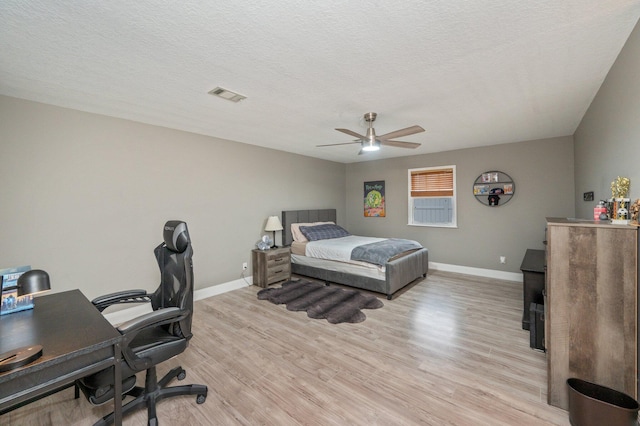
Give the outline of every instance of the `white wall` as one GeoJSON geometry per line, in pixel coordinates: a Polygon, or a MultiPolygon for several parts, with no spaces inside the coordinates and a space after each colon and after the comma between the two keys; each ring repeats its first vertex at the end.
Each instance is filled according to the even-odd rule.
{"type": "Polygon", "coordinates": [[[0,268],[28,264],[50,273],[54,292],[79,288],[90,298],[109,292],[131,288],[155,289],[160,281],[152,249],[162,240],[162,227],[167,219],[181,219],[187,222],[193,242],[196,289],[240,279],[242,262],[250,262],[250,252],[264,232],[266,218],[287,209],[336,207],[340,218],[345,215],[344,198],[345,165],[219,139],[7,97],[0,95],[0,204],[0,268]]]}

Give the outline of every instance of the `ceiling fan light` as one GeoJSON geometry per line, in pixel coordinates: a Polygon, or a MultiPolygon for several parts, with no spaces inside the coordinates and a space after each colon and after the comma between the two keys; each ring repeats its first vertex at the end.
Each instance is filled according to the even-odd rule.
{"type": "Polygon", "coordinates": [[[320,147],[342,145],[347,145],[355,143],[361,143],[361,148],[357,155],[367,152],[377,151],[381,149],[381,145],[404,148],[410,148],[415,149],[421,145],[418,143],[393,140],[396,137],[406,136],[426,131],[421,127],[416,125],[384,134],[378,138],[372,123],[376,119],[377,113],[367,113],[364,117],[365,121],[369,123],[365,136],[359,133],[343,128],[336,128],[336,130],[356,138],[353,142],[319,145],[316,146],[320,147]]]}
{"type": "Polygon", "coordinates": [[[376,140],[372,140],[374,141],[363,141],[362,143],[362,147],[361,149],[368,152],[373,151],[378,151],[380,148],[380,142],[376,140]]]}

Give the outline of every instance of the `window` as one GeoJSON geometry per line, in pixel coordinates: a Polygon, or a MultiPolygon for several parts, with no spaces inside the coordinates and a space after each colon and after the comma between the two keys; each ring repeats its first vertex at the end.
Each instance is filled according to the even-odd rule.
{"type": "Polygon", "coordinates": [[[412,169],[408,169],[409,205],[409,225],[447,227],[456,227],[457,223],[456,216],[456,196],[455,192],[456,182],[456,169],[454,165],[447,166],[412,169]]]}

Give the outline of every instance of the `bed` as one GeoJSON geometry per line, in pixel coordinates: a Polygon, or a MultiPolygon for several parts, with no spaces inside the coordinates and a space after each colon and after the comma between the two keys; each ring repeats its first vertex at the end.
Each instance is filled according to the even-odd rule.
{"type": "Polygon", "coordinates": [[[317,210],[291,210],[282,212],[283,236],[283,245],[291,247],[292,251],[292,270],[294,274],[305,276],[324,281],[326,283],[337,283],[385,294],[390,301],[394,293],[416,280],[427,276],[428,269],[428,249],[420,247],[394,257],[381,266],[372,265],[365,262],[346,262],[322,259],[305,256],[304,251],[294,240],[291,224],[308,224],[322,222],[331,222],[336,223],[336,209],[319,209],[317,210]]]}

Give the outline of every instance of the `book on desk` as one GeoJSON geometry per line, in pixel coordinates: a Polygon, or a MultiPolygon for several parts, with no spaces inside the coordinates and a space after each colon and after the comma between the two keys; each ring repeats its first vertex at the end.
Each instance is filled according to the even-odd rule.
{"type": "Polygon", "coordinates": [[[17,281],[20,276],[31,269],[30,265],[27,265],[19,267],[0,269],[0,287],[2,290],[0,306],[0,315],[4,315],[24,310],[33,309],[34,305],[32,295],[18,296],[17,281]]]}

